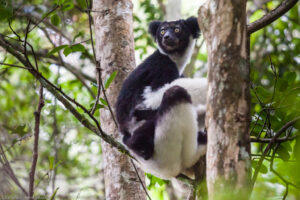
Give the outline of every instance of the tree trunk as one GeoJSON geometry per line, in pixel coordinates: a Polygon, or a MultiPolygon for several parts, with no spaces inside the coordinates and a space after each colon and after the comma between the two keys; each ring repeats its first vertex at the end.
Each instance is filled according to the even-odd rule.
{"type": "MultiPolygon", "coordinates": [[[[96,58],[102,69],[102,77],[108,77],[112,72],[117,71],[117,76],[107,91],[108,100],[113,108],[123,80],[127,77],[128,73],[132,71],[135,65],[133,32],[132,3],[130,0],[121,0],[117,1],[105,0],[93,0],[93,10],[95,30],[96,46],[96,58]]],[[[145,191],[143,191],[142,186],[128,157],[111,148],[109,144],[102,142],[102,146],[104,169],[105,190],[106,200],[142,200],[146,199],[145,191]]],[[[116,138],[120,138],[118,131],[110,113],[109,110],[101,109],[101,123],[104,130],[116,138]]],[[[140,173],[141,178],[144,179],[144,175],[140,173]]]]}
{"type": "Polygon", "coordinates": [[[205,4],[200,7],[198,20],[206,42],[208,53],[208,91],[207,102],[206,123],[208,135],[207,160],[207,182],[209,199],[247,199],[250,182],[250,154],[249,135],[250,113],[249,68],[247,64],[246,43],[246,0],[208,0],[205,4]]]}
{"type": "Polygon", "coordinates": [[[172,21],[177,20],[181,18],[181,0],[168,0],[167,2],[166,11],[165,20],[170,21],[172,21]]]}

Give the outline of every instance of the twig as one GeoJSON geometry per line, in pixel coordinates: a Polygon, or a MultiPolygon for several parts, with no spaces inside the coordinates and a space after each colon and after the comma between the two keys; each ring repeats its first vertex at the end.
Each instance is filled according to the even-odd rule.
{"type": "Polygon", "coordinates": [[[286,13],[288,11],[299,1],[297,0],[284,0],[279,6],[259,19],[254,22],[253,22],[247,26],[247,34],[249,35],[261,29],[270,24],[286,13]]]}
{"type": "Polygon", "coordinates": [[[96,65],[96,71],[97,89],[97,93],[95,102],[90,112],[93,116],[95,112],[100,98],[101,88],[100,79],[102,78],[101,75],[101,70],[100,61],[97,61],[96,56],[93,39],[92,28],[92,20],[90,12],[91,6],[91,1],[89,6],[88,0],[84,0],[86,1],[86,5],[89,10],[87,11],[89,23],[89,27],[90,37],[92,47],[93,55],[96,65]]]}
{"type": "MultiPolygon", "coordinates": [[[[93,98],[95,98],[95,96],[93,92],[90,87],[89,87],[85,81],[83,75],[78,71],[80,70],[76,70],[74,71],[67,68],[65,63],[62,58],[60,53],[58,53],[58,60],[60,61],[60,65],[63,66],[75,76],[82,84],[88,91],[93,98]]],[[[51,43],[54,48],[56,47],[55,43],[52,41],[48,33],[45,29],[38,26],[44,33],[49,42],[51,43]]]]}
{"type": "Polygon", "coordinates": [[[252,189],[256,180],[260,169],[263,161],[266,156],[270,150],[271,150],[272,146],[275,142],[280,136],[283,132],[284,132],[290,127],[297,121],[300,119],[300,117],[298,117],[293,120],[285,124],[274,136],[270,141],[266,148],[265,149],[261,157],[258,162],[254,172],[254,174],[252,178],[252,189]]]}
{"type": "MultiPolygon", "coordinates": [[[[50,22],[44,18],[43,17],[43,21],[42,18],[38,13],[34,12],[30,13],[31,14],[19,12],[16,15],[16,17],[23,19],[25,17],[31,19],[32,22],[34,22],[34,24],[39,24],[39,22],[41,22],[47,26],[47,28],[49,28],[59,34],[63,36],[67,41],[71,43],[72,40],[64,33],[50,22]]],[[[29,33],[31,31],[30,29],[29,33]]],[[[33,31],[33,28],[32,29],[33,31]]]]}
{"type": "Polygon", "coordinates": [[[13,67],[24,69],[28,69],[26,67],[20,66],[19,65],[11,64],[0,62],[0,65],[4,65],[8,66],[13,67]]]}
{"type": "Polygon", "coordinates": [[[92,18],[90,12],[92,3],[91,5],[91,2],[89,6],[88,1],[89,0],[86,0],[86,4],[89,9],[87,13],[88,15],[89,21],[90,37],[92,46],[93,54],[96,65],[97,80],[98,90],[95,103],[90,113],[93,115],[99,101],[100,95],[100,89],[102,88],[103,95],[106,102],[112,118],[116,126],[117,128],[118,126],[117,122],[116,120],[112,109],[109,101],[107,97],[101,74],[101,70],[100,61],[101,60],[97,61],[96,56],[93,40],[92,33],[92,18]]]}
{"type": "Polygon", "coordinates": [[[45,19],[53,12],[58,8],[60,7],[58,5],[56,6],[52,9],[41,19],[37,22],[35,26],[34,26],[28,31],[30,32],[36,28],[40,23],[44,21],[44,19],[45,19]]]}
{"type": "Polygon", "coordinates": [[[146,194],[149,199],[151,200],[151,198],[147,191],[147,190],[143,182],[144,181],[142,181],[137,169],[135,164],[134,163],[132,159],[130,159],[131,163],[133,166],[136,174],[138,178],[140,183],[141,183],[142,187],[146,194]]]}
{"type": "Polygon", "coordinates": [[[18,187],[25,195],[26,196],[28,196],[28,194],[24,187],[21,185],[14,172],[10,165],[10,164],[7,159],[1,143],[1,140],[0,143],[0,161],[3,166],[3,167],[5,171],[8,175],[18,187]]]}
{"type": "MultiPolygon", "coordinates": [[[[65,68],[75,76],[77,77],[79,76],[83,78],[81,79],[85,79],[92,82],[96,82],[96,79],[84,73],[80,70],[68,63],[62,62],[64,63],[61,63],[59,57],[53,55],[49,56],[48,57],[47,52],[41,51],[35,51],[35,55],[39,61],[41,58],[50,59],[49,63],[59,65],[65,68]]],[[[10,43],[14,49],[22,53],[24,52],[24,48],[21,46],[10,43]]],[[[18,42],[23,42],[22,40],[20,41],[14,38],[4,35],[0,33],[1,36],[4,37],[14,40],[18,42]]],[[[32,55],[32,52],[26,52],[31,55],[32,55]]],[[[43,32],[43,30],[40,26],[39,29],[40,27],[43,32]]],[[[91,61],[94,62],[94,60],[91,61]]]]}
{"type": "Polygon", "coordinates": [[[35,119],[34,138],[34,147],[33,152],[31,169],[29,175],[29,199],[32,200],[33,200],[34,188],[34,179],[36,167],[38,156],[38,149],[39,135],[39,131],[40,121],[41,111],[44,105],[43,91],[43,87],[42,85],[40,86],[39,95],[40,95],[39,100],[38,107],[36,111],[34,113],[35,119]]]}
{"type": "MultiPolygon", "coordinates": [[[[271,143],[269,142],[273,139],[271,138],[251,138],[251,140],[250,138],[251,142],[262,143],[271,143]]],[[[300,136],[300,135],[298,135],[291,137],[287,137],[279,138],[274,141],[274,143],[281,143],[286,141],[290,141],[295,139],[300,136]]]]}
{"type": "Polygon", "coordinates": [[[8,22],[10,30],[15,34],[13,35],[16,35],[18,39],[16,40],[18,41],[22,41],[20,36],[17,34],[11,26],[11,22],[9,19],[9,24],[8,22]]]}

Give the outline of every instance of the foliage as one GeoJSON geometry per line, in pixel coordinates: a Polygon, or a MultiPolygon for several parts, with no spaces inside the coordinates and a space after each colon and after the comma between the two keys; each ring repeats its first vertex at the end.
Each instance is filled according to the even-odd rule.
{"type": "MultiPolygon", "coordinates": [[[[39,69],[43,76],[63,90],[67,94],[90,110],[95,103],[94,99],[98,89],[94,75],[94,62],[89,32],[87,8],[85,0],[60,0],[48,1],[42,0],[10,1],[0,0],[0,34],[12,44],[14,49],[23,52],[23,47],[27,26],[30,19],[31,23],[28,30],[27,40],[32,46],[36,55],[39,69]]],[[[297,5],[285,15],[267,27],[251,35],[251,81],[253,86],[251,92],[252,107],[251,139],[266,140],[271,138],[288,122],[299,116],[300,110],[300,44],[299,19],[300,7],[297,5]]],[[[90,133],[50,92],[45,91],[45,106],[42,111],[42,117],[38,160],[35,186],[35,195],[39,197],[65,199],[98,199],[103,198],[104,188],[102,175],[103,167],[101,160],[101,150],[99,137],[90,133]]],[[[22,186],[27,187],[32,154],[34,121],[34,114],[38,100],[38,92],[39,82],[26,70],[17,67],[23,65],[3,47],[0,51],[0,62],[17,66],[0,65],[0,143],[8,160],[20,182],[22,186]]],[[[288,199],[300,199],[300,171],[300,122],[298,121],[284,132],[281,137],[282,141],[273,145],[260,166],[259,160],[268,143],[252,142],[252,167],[254,175],[256,169],[260,170],[253,189],[252,199],[266,199],[283,198],[287,195],[288,199]]],[[[139,62],[149,54],[155,46],[147,31],[147,25],[150,21],[164,18],[158,5],[149,0],[134,1],[134,28],[136,56],[139,62]]],[[[154,199],[166,199],[166,182],[151,175],[147,174],[147,186],[154,199]]],[[[278,1],[269,1],[260,8],[255,4],[249,2],[249,10],[254,10],[250,17],[251,22],[256,20],[278,5],[278,1]]],[[[0,185],[0,197],[16,197],[24,195],[13,181],[9,179],[9,185],[0,185]]],[[[202,46],[197,57],[195,75],[203,74],[207,58],[206,50],[202,46]]],[[[102,110],[107,108],[109,102],[100,97],[97,111],[94,116],[98,119],[102,110]]],[[[104,83],[106,90],[114,80],[117,71],[108,77],[104,77],[104,83]]],[[[27,45],[28,57],[31,63],[35,63],[35,58],[27,45]]],[[[81,115],[86,115],[80,107],[75,108],[81,115]]],[[[3,163],[1,163],[0,174],[4,171],[3,163]]]]}

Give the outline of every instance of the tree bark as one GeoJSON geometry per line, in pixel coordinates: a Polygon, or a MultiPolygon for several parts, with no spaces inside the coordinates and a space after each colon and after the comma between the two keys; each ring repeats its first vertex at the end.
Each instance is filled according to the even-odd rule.
{"type": "Polygon", "coordinates": [[[209,199],[247,199],[250,182],[250,169],[251,171],[250,160],[249,127],[250,121],[250,93],[249,68],[247,64],[246,43],[246,0],[209,0],[200,7],[198,21],[205,38],[208,52],[208,92],[207,101],[206,124],[208,135],[207,160],[207,182],[209,199]]]}
{"type": "MultiPolygon", "coordinates": [[[[108,77],[112,72],[117,71],[117,76],[106,92],[109,103],[114,107],[115,102],[123,81],[133,69],[135,65],[133,32],[132,3],[130,0],[121,0],[117,1],[105,0],[93,0],[93,9],[96,44],[96,58],[102,68],[102,77],[108,77]]],[[[104,169],[105,190],[106,200],[142,200],[146,199],[145,191],[143,191],[142,186],[128,157],[111,148],[109,144],[102,142],[102,146],[104,169]]],[[[120,137],[116,126],[108,109],[101,109],[101,122],[103,129],[114,137],[119,139],[120,137]]],[[[144,180],[144,175],[140,173],[141,178],[144,180]]]]}

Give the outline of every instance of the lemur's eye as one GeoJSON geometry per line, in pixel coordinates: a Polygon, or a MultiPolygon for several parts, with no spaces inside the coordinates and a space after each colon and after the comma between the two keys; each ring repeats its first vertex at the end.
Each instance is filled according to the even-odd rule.
{"type": "Polygon", "coordinates": [[[161,30],[160,34],[161,33],[162,36],[165,32],[165,30],[161,30]]]}
{"type": "Polygon", "coordinates": [[[179,28],[175,28],[175,30],[173,30],[177,33],[181,31],[180,30],[179,28]]]}

